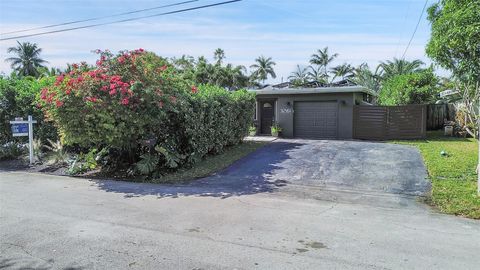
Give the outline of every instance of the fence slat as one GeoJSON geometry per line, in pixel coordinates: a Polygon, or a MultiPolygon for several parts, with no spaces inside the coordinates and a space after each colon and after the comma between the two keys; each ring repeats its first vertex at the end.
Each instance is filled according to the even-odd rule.
{"type": "Polygon", "coordinates": [[[427,114],[430,109],[424,105],[387,106],[368,106],[356,105],[354,109],[353,137],[356,139],[379,140],[406,139],[417,139],[426,137],[427,123],[427,114]]]}
{"type": "Polygon", "coordinates": [[[454,121],[455,115],[455,110],[453,105],[451,104],[430,104],[428,105],[427,106],[427,130],[435,130],[442,129],[445,121],[454,121]]]}

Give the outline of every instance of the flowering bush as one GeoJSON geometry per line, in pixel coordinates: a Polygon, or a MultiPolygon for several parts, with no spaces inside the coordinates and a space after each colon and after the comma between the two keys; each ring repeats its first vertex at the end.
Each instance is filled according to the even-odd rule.
{"type": "Polygon", "coordinates": [[[187,87],[174,82],[173,75],[173,70],[169,69],[167,61],[161,58],[141,50],[122,52],[115,56],[108,52],[98,52],[100,56],[96,68],[88,70],[78,65],[72,65],[73,70],[68,74],[58,76],[53,86],[45,88],[40,93],[40,105],[44,108],[46,115],[57,123],[62,140],[66,145],[78,145],[82,147],[110,146],[116,148],[126,149],[136,145],[142,139],[146,139],[157,133],[166,115],[166,111],[174,99],[176,94],[184,94],[177,90],[187,87]]]}
{"type": "Polygon", "coordinates": [[[51,119],[56,123],[63,143],[67,145],[90,149],[99,149],[108,148],[117,154],[123,162],[134,164],[147,155],[154,155],[155,168],[173,168],[192,163],[209,153],[220,152],[224,146],[238,143],[247,132],[253,115],[254,95],[242,91],[231,93],[220,88],[209,86],[196,86],[180,77],[166,59],[157,56],[153,53],[140,49],[132,51],[123,51],[115,55],[107,51],[97,51],[99,58],[94,69],[84,65],[72,65],[72,71],[57,77],[53,85],[42,90],[38,98],[39,104],[43,109],[47,118],[51,119]]]}

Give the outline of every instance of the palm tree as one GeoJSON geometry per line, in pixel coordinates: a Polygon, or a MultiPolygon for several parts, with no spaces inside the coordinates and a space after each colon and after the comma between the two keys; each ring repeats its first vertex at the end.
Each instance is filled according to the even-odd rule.
{"type": "Polygon", "coordinates": [[[38,68],[43,67],[42,63],[46,63],[48,62],[40,58],[40,54],[42,49],[38,47],[36,43],[25,42],[21,43],[17,41],[18,45],[19,46],[7,48],[7,53],[14,53],[18,57],[11,57],[6,59],[7,62],[11,62],[11,68],[17,72],[21,76],[39,76],[38,68]]]}
{"type": "Polygon", "coordinates": [[[354,74],[356,75],[351,79],[358,85],[360,85],[365,87],[378,93],[380,89],[380,79],[381,81],[380,69],[377,67],[375,71],[373,73],[370,69],[367,63],[363,63],[355,69],[354,74]]]}
{"type": "Polygon", "coordinates": [[[216,61],[217,65],[221,65],[223,61],[225,58],[225,53],[223,49],[219,48],[217,48],[214,53],[214,60],[216,61]]]}
{"type": "Polygon", "coordinates": [[[273,61],[271,57],[267,57],[261,56],[254,60],[257,62],[249,67],[253,69],[252,77],[253,75],[254,80],[261,80],[263,84],[267,79],[269,75],[273,78],[274,78],[275,80],[276,76],[273,66],[277,64],[273,61]]]}
{"type": "Polygon", "coordinates": [[[320,67],[314,68],[316,67],[310,66],[307,68],[309,69],[308,73],[308,77],[311,81],[315,81],[321,83],[328,83],[328,74],[326,77],[325,75],[322,71],[320,67]]]}
{"type": "Polygon", "coordinates": [[[324,47],[323,49],[319,49],[317,50],[317,54],[313,54],[311,57],[310,62],[313,65],[315,65],[323,69],[324,76],[325,74],[328,79],[328,66],[337,56],[338,58],[338,53],[333,53],[335,54],[330,55],[328,51],[328,47],[324,47]]]}
{"type": "Polygon", "coordinates": [[[297,65],[297,70],[291,73],[291,74],[288,78],[294,85],[299,86],[305,84],[308,80],[308,75],[307,68],[301,68],[300,65],[297,65]]]}
{"type": "Polygon", "coordinates": [[[353,73],[355,69],[349,64],[345,63],[343,64],[342,64],[332,68],[331,71],[331,73],[335,76],[332,78],[332,82],[338,77],[342,78],[342,80],[353,77],[354,75],[354,73],[353,73]]]}
{"type": "Polygon", "coordinates": [[[407,60],[394,58],[393,61],[388,60],[379,64],[379,66],[382,70],[382,79],[387,79],[397,75],[408,74],[414,73],[423,70],[421,67],[425,63],[420,60],[416,60],[410,61],[407,60]]]}
{"type": "Polygon", "coordinates": [[[57,76],[61,74],[62,74],[62,70],[61,70],[58,68],[51,67],[49,70],[47,67],[41,67],[37,69],[38,72],[40,77],[44,77],[57,76]]]}

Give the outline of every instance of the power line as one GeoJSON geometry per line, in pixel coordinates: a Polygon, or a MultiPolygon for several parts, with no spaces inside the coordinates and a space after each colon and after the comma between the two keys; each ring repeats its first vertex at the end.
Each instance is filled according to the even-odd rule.
{"type": "Polygon", "coordinates": [[[408,4],[407,8],[402,25],[402,29],[400,33],[398,41],[396,46],[395,53],[395,58],[397,57],[398,51],[400,47],[401,41],[403,38],[405,30],[405,25],[407,21],[407,19],[409,15],[412,2],[413,1],[409,1],[408,4]]]}
{"type": "Polygon", "coordinates": [[[37,36],[55,33],[70,31],[81,29],[90,28],[100,26],[108,25],[117,23],[133,21],[148,18],[161,16],[185,12],[194,10],[203,9],[211,7],[223,5],[243,1],[241,0],[230,0],[232,1],[227,1],[206,5],[189,8],[162,13],[145,16],[137,17],[126,19],[109,22],[103,23],[94,24],[82,26],[63,29],[32,34],[22,35],[13,37],[5,38],[0,38],[0,41],[4,41],[28,37],[37,36]]]}
{"type": "Polygon", "coordinates": [[[44,29],[73,24],[85,22],[98,20],[108,18],[116,17],[126,15],[148,11],[157,9],[161,9],[169,7],[177,6],[190,3],[200,1],[198,0],[189,0],[191,1],[187,1],[171,4],[148,8],[121,13],[110,15],[80,20],[73,21],[62,23],[27,29],[12,31],[10,32],[0,33],[0,35],[4,35],[9,34],[18,33],[36,30],[44,29]]]}
{"type": "Polygon", "coordinates": [[[422,18],[425,11],[426,7],[428,3],[428,0],[426,0],[421,13],[419,17],[418,21],[410,39],[404,52],[401,59],[404,59],[407,52],[415,35],[417,31],[422,18]]]}

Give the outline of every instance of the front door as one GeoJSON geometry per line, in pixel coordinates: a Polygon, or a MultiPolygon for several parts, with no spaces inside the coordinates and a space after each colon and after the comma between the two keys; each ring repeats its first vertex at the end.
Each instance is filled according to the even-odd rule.
{"type": "Polygon", "coordinates": [[[271,134],[271,127],[274,121],[274,102],[272,101],[265,101],[261,103],[261,134],[271,134]]]}

